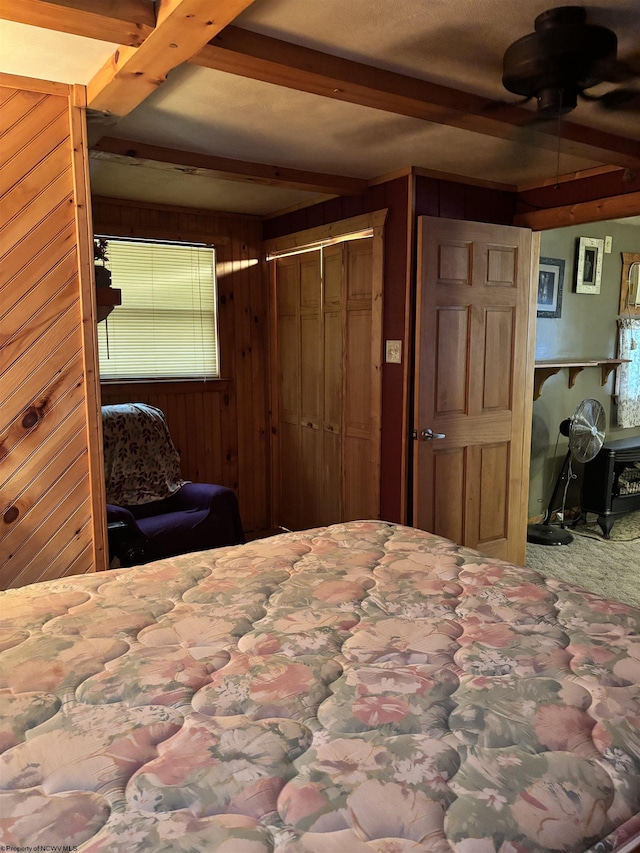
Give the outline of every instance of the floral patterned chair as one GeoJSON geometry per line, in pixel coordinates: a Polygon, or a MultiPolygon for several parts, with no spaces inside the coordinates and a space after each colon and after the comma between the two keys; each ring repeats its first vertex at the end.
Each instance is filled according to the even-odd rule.
{"type": "Polygon", "coordinates": [[[142,402],[102,406],[103,439],[110,554],[110,561],[122,566],[133,565],[195,551],[242,543],[244,539],[237,498],[233,490],[222,486],[187,482],[181,478],[179,455],[172,441],[163,412],[142,402]]]}

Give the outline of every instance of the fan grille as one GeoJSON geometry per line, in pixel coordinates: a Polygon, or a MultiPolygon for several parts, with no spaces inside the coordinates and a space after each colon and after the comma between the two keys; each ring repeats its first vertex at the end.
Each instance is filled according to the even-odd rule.
{"type": "Polygon", "coordinates": [[[598,401],[588,397],[580,403],[571,418],[569,430],[569,448],[573,457],[582,463],[587,462],[594,458],[601,448],[604,441],[606,420],[603,405],[598,401]]]}

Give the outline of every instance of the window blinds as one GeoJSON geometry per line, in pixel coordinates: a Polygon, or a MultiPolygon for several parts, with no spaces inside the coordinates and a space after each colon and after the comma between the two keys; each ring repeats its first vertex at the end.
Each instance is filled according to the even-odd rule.
{"type": "Polygon", "coordinates": [[[124,241],[108,238],[107,265],[112,275],[111,285],[122,290],[122,302],[98,328],[100,372],[101,379],[213,378],[219,375],[217,333],[214,250],[210,247],[136,241],[124,241]]]}

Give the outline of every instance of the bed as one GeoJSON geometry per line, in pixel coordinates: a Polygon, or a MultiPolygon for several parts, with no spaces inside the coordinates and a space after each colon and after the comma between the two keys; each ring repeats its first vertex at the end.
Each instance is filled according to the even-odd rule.
{"type": "Polygon", "coordinates": [[[459,546],[428,533],[384,522],[362,521],[276,536],[242,545],[186,555],[133,568],[52,581],[1,593],[0,848],[122,853],[215,851],[225,853],[537,853],[544,851],[633,851],[640,841],[640,611],[459,546]]]}

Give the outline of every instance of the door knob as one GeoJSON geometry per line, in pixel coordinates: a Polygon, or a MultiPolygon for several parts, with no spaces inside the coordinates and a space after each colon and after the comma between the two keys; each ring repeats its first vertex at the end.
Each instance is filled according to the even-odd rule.
{"type": "Polygon", "coordinates": [[[432,429],[427,428],[422,430],[420,434],[421,440],[426,441],[430,441],[434,439],[443,439],[447,436],[442,433],[434,433],[432,429]]]}

